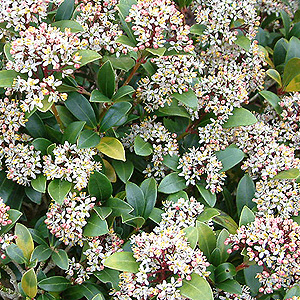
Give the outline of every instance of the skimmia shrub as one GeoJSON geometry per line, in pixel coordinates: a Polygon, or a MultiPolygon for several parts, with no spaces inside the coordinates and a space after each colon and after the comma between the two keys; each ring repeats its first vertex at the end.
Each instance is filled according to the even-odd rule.
{"type": "Polygon", "coordinates": [[[293,300],[300,299],[300,229],[300,16],[299,1],[257,0],[0,0],[0,298],[6,300],[103,300],[107,299],[118,300],[293,300]]]}

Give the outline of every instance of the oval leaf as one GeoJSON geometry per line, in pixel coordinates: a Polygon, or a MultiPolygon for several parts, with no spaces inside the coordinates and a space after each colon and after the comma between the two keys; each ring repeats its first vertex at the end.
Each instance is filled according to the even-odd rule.
{"type": "Polygon", "coordinates": [[[101,142],[97,145],[97,149],[104,154],[109,157],[114,159],[119,160],[125,161],[126,160],[124,147],[123,146],[121,142],[117,139],[113,137],[104,137],[99,141],[101,142]]]}
{"type": "Polygon", "coordinates": [[[33,268],[29,269],[31,270],[26,271],[23,275],[21,280],[21,284],[22,288],[25,293],[29,298],[33,298],[36,296],[37,292],[37,278],[33,268]]]}
{"type": "Polygon", "coordinates": [[[134,273],[138,272],[139,264],[134,258],[132,252],[116,252],[110,256],[105,260],[104,265],[104,266],[109,268],[112,269],[125,272],[129,272],[134,273]]]}

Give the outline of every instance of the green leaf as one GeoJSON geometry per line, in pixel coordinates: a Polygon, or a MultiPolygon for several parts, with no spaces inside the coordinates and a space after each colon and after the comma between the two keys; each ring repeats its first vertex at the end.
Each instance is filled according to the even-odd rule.
{"type": "Polygon", "coordinates": [[[101,55],[96,52],[97,51],[89,50],[80,50],[76,52],[75,55],[77,55],[81,57],[80,62],[80,67],[81,67],[87,64],[97,60],[101,59],[101,55]]]}
{"type": "Polygon", "coordinates": [[[154,207],[153,210],[152,210],[150,215],[149,218],[150,219],[157,224],[159,224],[161,221],[162,217],[161,216],[163,212],[164,214],[164,211],[158,208],[154,207]]]}
{"type": "Polygon", "coordinates": [[[155,48],[146,48],[145,50],[150,53],[156,56],[163,56],[166,51],[166,48],[164,47],[160,47],[162,48],[153,49],[155,48]]]}
{"type": "Polygon", "coordinates": [[[271,179],[295,179],[299,177],[300,176],[300,172],[299,169],[293,168],[292,169],[286,170],[280,172],[273,178],[271,179]]]}
{"type": "Polygon", "coordinates": [[[95,212],[92,212],[90,217],[87,221],[87,225],[84,228],[83,235],[87,237],[94,237],[103,235],[109,232],[108,228],[107,223],[106,221],[101,219],[99,215],[95,212]]]}
{"type": "Polygon", "coordinates": [[[289,33],[291,25],[291,21],[289,15],[283,10],[281,10],[280,13],[281,18],[283,22],[285,33],[285,37],[287,37],[289,33]]]}
{"type": "Polygon", "coordinates": [[[133,173],[134,169],[133,163],[131,161],[127,160],[128,161],[113,161],[112,164],[118,176],[123,183],[125,183],[129,180],[133,173]]]}
{"type": "Polygon", "coordinates": [[[18,73],[13,70],[1,70],[0,73],[0,87],[12,87],[15,79],[17,78],[18,74],[18,73]]]}
{"type": "Polygon", "coordinates": [[[56,22],[55,22],[50,25],[53,27],[55,27],[59,28],[63,33],[67,27],[68,28],[70,29],[72,33],[76,33],[84,31],[83,27],[77,22],[72,20],[61,20],[56,22]]]}
{"type": "Polygon", "coordinates": [[[288,42],[286,39],[282,38],[281,37],[276,43],[274,47],[274,51],[273,55],[274,61],[275,66],[278,66],[284,63],[285,61],[287,51],[288,47],[288,42]]]}
{"type": "Polygon", "coordinates": [[[255,216],[253,212],[246,206],[244,206],[241,212],[240,220],[239,222],[239,226],[246,225],[254,221],[255,220],[255,216]]]}
{"type": "Polygon", "coordinates": [[[280,99],[277,95],[272,92],[268,91],[262,91],[258,93],[269,102],[278,114],[281,114],[283,109],[282,108],[279,103],[280,103],[281,100],[280,99]]]}
{"type": "Polygon", "coordinates": [[[281,77],[278,71],[274,69],[270,69],[266,71],[266,74],[271,78],[276,81],[279,85],[280,88],[282,86],[282,82],[281,77]]]}
{"type": "MultiPolygon", "coordinates": [[[[116,57],[112,56],[105,56],[103,59],[103,61],[110,61],[113,67],[113,68],[126,71],[126,72],[133,68],[135,64],[135,61],[131,58],[127,56],[116,57]]],[[[129,43],[135,47],[135,45],[126,39],[124,40],[121,35],[120,39],[122,42],[121,44],[128,42],[129,43]]],[[[127,87],[125,86],[124,86],[122,87],[127,87]]]]}
{"type": "Polygon", "coordinates": [[[142,156],[148,156],[153,153],[153,149],[152,145],[148,142],[144,141],[144,139],[137,135],[134,141],[134,150],[137,155],[142,156]]]}
{"type": "Polygon", "coordinates": [[[249,52],[249,51],[251,47],[251,42],[247,37],[243,35],[239,35],[238,37],[237,35],[237,39],[234,42],[234,43],[242,48],[248,52],[249,52]]]}
{"type": "Polygon", "coordinates": [[[201,195],[205,201],[209,206],[214,207],[216,203],[217,197],[216,199],[216,194],[214,194],[212,193],[203,186],[201,185],[196,185],[201,195]]]}
{"type": "Polygon", "coordinates": [[[102,271],[96,272],[94,274],[101,282],[106,283],[111,283],[113,288],[116,289],[118,288],[119,280],[119,271],[111,269],[105,268],[102,271]]]}
{"type": "Polygon", "coordinates": [[[103,295],[99,293],[100,294],[95,295],[92,299],[93,300],[105,300],[104,296],[103,295]]]}
{"type": "Polygon", "coordinates": [[[98,75],[98,85],[100,92],[110,99],[111,99],[114,93],[115,89],[115,73],[113,69],[112,65],[110,61],[106,61],[99,70],[98,75]]]}
{"type": "Polygon", "coordinates": [[[206,222],[210,220],[214,217],[219,215],[220,214],[218,210],[214,208],[206,207],[205,207],[203,212],[197,217],[197,220],[201,222],[206,222]]]}
{"type": "Polygon", "coordinates": [[[235,108],[232,115],[230,115],[228,119],[223,126],[224,128],[228,128],[242,126],[246,126],[255,124],[258,120],[257,119],[249,110],[242,108],[235,108]]]}
{"type": "Polygon", "coordinates": [[[300,297],[300,288],[299,284],[295,284],[293,287],[288,290],[284,298],[285,299],[287,299],[295,297],[300,297]]]}
{"type": "Polygon", "coordinates": [[[231,246],[230,245],[226,245],[224,244],[225,240],[229,237],[229,233],[226,229],[222,229],[222,230],[219,234],[217,238],[216,245],[219,250],[220,248],[220,263],[226,262],[229,256],[227,250],[231,248],[231,246]]]}
{"type": "Polygon", "coordinates": [[[7,254],[11,259],[19,264],[22,264],[27,262],[23,254],[23,252],[16,244],[12,243],[5,248],[7,254]]]}
{"type": "Polygon", "coordinates": [[[175,155],[169,156],[171,155],[166,155],[164,156],[163,157],[163,164],[167,166],[169,168],[174,171],[177,171],[178,170],[177,166],[178,168],[179,160],[179,156],[175,155]]]}
{"type": "Polygon", "coordinates": [[[65,180],[55,179],[53,180],[52,180],[48,186],[48,192],[52,199],[56,202],[61,205],[63,202],[65,198],[71,189],[72,185],[72,183],[65,180]]]}
{"type": "Polygon", "coordinates": [[[77,144],[78,148],[81,149],[96,147],[99,144],[100,140],[100,136],[95,132],[91,130],[85,130],[80,133],[79,138],[77,144]]]}
{"type": "Polygon", "coordinates": [[[19,211],[14,209],[9,209],[7,212],[9,216],[9,219],[12,221],[11,224],[6,224],[8,225],[2,226],[0,228],[0,236],[8,232],[14,225],[22,215],[22,212],[19,211]]]}
{"type": "Polygon", "coordinates": [[[190,90],[186,92],[179,94],[181,93],[173,93],[172,95],[175,99],[189,107],[196,109],[198,104],[198,100],[196,95],[195,94],[192,90],[190,90]]]}
{"type": "Polygon", "coordinates": [[[35,138],[42,137],[42,138],[46,136],[47,136],[47,134],[45,126],[43,122],[37,113],[34,113],[28,120],[26,123],[26,126],[25,126],[30,135],[35,138]]]}
{"type": "Polygon", "coordinates": [[[15,62],[13,61],[15,61],[10,51],[11,51],[11,45],[8,41],[4,46],[4,53],[7,59],[7,60],[15,62]]]}
{"type": "Polygon", "coordinates": [[[90,101],[90,102],[105,103],[111,103],[112,101],[112,100],[104,95],[99,91],[97,90],[93,90],[91,94],[90,101]]]}
{"type": "Polygon", "coordinates": [[[36,258],[39,262],[43,261],[46,261],[51,255],[53,251],[52,250],[48,245],[38,245],[34,250],[32,254],[31,260],[35,260],[36,258]]]}
{"type": "MultiPolygon", "coordinates": [[[[135,37],[131,27],[133,26],[131,24],[126,22],[125,19],[125,17],[129,15],[129,11],[132,5],[137,3],[137,1],[135,0],[120,0],[119,3],[118,7],[119,15],[122,27],[122,28],[125,32],[129,38],[127,39],[133,46],[131,47],[135,47],[136,43],[135,37]]],[[[118,42],[120,42],[119,40],[118,38],[118,42]]],[[[124,42],[124,37],[123,40],[124,42]]]]}
{"type": "Polygon", "coordinates": [[[69,261],[68,257],[67,252],[61,249],[57,249],[59,250],[55,250],[52,254],[52,259],[55,264],[60,268],[64,270],[67,270],[69,266],[69,261]]]}
{"type": "Polygon", "coordinates": [[[92,174],[91,173],[90,179],[88,185],[88,189],[89,193],[91,196],[95,196],[97,199],[101,201],[106,199],[110,197],[112,193],[112,186],[110,182],[107,177],[103,174],[96,171],[92,174]]]}
{"type": "Polygon", "coordinates": [[[209,284],[208,283],[204,278],[197,274],[193,273],[191,277],[193,277],[189,281],[185,279],[183,281],[182,287],[179,288],[180,292],[181,295],[188,298],[192,300],[213,300],[213,294],[209,284]]]}
{"type": "Polygon", "coordinates": [[[74,8],[75,0],[64,0],[58,8],[57,11],[55,18],[56,21],[65,20],[69,20],[71,17],[73,13],[74,8]]]}
{"type": "Polygon", "coordinates": [[[240,181],[237,188],[236,201],[237,209],[239,214],[241,213],[242,209],[245,205],[249,207],[249,208],[253,208],[255,206],[253,201],[251,200],[254,198],[255,192],[256,190],[255,185],[251,177],[247,174],[245,174],[240,181]]]}
{"type": "Polygon", "coordinates": [[[212,229],[207,225],[201,222],[197,221],[198,239],[198,243],[199,247],[203,252],[205,256],[209,259],[211,253],[216,246],[216,238],[214,233],[212,229]]]}
{"type": "Polygon", "coordinates": [[[165,177],[163,179],[160,183],[158,187],[158,191],[162,193],[169,194],[175,193],[186,188],[185,178],[179,176],[178,173],[179,172],[174,172],[170,174],[169,174],[165,177]]]}
{"type": "Polygon", "coordinates": [[[96,148],[102,153],[111,158],[118,160],[125,161],[126,159],[125,155],[125,151],[122,143],[117,139],[113,137],[102,137],[100,141],[96,148]]]}
{"type": "Polygon", "coordinates": [[[122,44],[122,45],[126,45],[131,47],[135,47],[136,46],[136,42],[124,35],[120,36],[116,39],[116,42],[122,44]]]}
{"type": "Polygon", "coordinates": [[[242,293],[242,289],[241,285],[235,280],[229,279],[221,283],[217,284],[217,288],[225,291],[226,292],[234,294],[237,294],[241,295],[242,293]]]}
{"type": "Polygon", "coordinates": [[[129,272],[134,273],[138,272],[139,264],[134,258],[132,252],[115,252],[104,261],[104,266],[109,268],[112,269],[125,272],[129,272]]]}
{"type": "Polygon", "coordinates": [[[262,266],[254,265],[250,265],[250,267],[244,269],[244,276],[246,283],[250,288],[252,293],[256,295],[258,294],[258,291],[261,285],[258,279],[256,278],[257,274],[262,272],[263,271],[263,267],[262,266]]]}
{"type": "Polygon", "coordinates": [[[190,116],[189,114],[183,106],[178,106],[178,101],[174,99],[173,100],[170,105],[166,105],[164,106],[165,107],[159,108],[159,112],[165,115],[172,116],[177,116],[181,117],[190,118],[190,116]]]}
{"type": "Polygon", "coordinates": [[[78,93],[74,92],[70,92],[72,93],[69,93],[68,98],[65,102],[66,106],[69,110],[77,119],[81,121],[85,121],[87,125],[93,128],[97,126],[97,122],[95,113],[91,105],[87,99],[82,95],[78,93]]]}
{"type": "Polygon", "coordinates": [[[33,268],[31,268],[23,274],[21,281],[21,285],[24,292],[29,298],[33,298],[36,296],[37,292],[37,278],[33,268]]]}
{"type": "Polygon", "coordinates": [[[32,145],[33,145],[35,149],[41,151],[42,156],[43,155],[47,155],[47,150],[48,146],[52,144],[52,142],[47,139],[43,138],[37,138],[32,141],[32,145]]]}
{"type": "Polygon", "coordinates": [[[112,212],[112,209],[109,207],[105,207],[101,206],[101,207],[96,206],[95,205],[94,210],[98,215],[101,219],[101,220],[105,220],[112,212]]]}
{"type": "Polygon", "coordinates": [[[133,227],[137,230],[138,229],[142,227],[145,222],[145,220],[144,218],[140,216],[136,216],[129,214],[122,214],[122,223],[124,223],[133,227]]]}
{"type": "Polygon", "coordinates": [[[183,229],[184,233],[185,231],[185,236],[190,245],[191,249],[192,247],[194,250],[197,245],[199,236],[198,231],[198,229],[194,227],[188,227],[183,229]]]}
{"type": "Polygon", "coordinates": [[[145,205],[145,198],[142,189],[135,184],[130,182],[127,182],[126,185],[126,197],[127,201],[134,209],[133,214],[136,216],[143,216],[145,205]]]}
{"type": "Polygon", "coordinates": [[[41,204],[42,197],[42,193],[36,191],[32,188],[30,187],[25,187],[25,193],[28,198],[34,203],[39,204],[37,205],[41,204]]]}
{"type": "Polygon", "coordinates": [[[231,279],[237,274],[236,269],[234,265],[230,263],[224,263],[220,265],[215,269],[215,276],[216,282],[223,282],[226,280],[231,279]]]}
{"type": "Polygon", "coordinates": [[[17,236],[16,243],[18,247],[22,250],[24,257],[28,260],[29,260],[34,249],[34,245],[32,237],[28,229],[23,224],[17,223],[15,227],[15,235],[17,236]]]}
{"type": "Polygon", "coordinates": [[[114,95],[113,94],[112,100],[115,101],[120,99],[125,96],[133,94],[135,91],[136,90],[132,87],[128,85],[120,87],[114,95]]]}
{"type": "Polygon", "coordinates": [[[72,144],[75,144],[80,133],[84,127],[84,125],[87,123],[84,121],[76,121],[71,123],[67,126],[67,127],[64,132],[62,141],[63,143],[66,141],[67,141],[72,144]]]}
{"type": "Polygon", "coordinates": [[[101,121],[100,126],[100,132],[104,132],[115,126],[119,126],[125,123],[127,119],[126,113],[127,114],[128,113],[132,106],[132,104],[128,102],[120,102],[116,103],[108,109],[108,110],[101,121]]]}
{"type": "Polygon", "coordinates": [[[68,288],[71,284],[65,277],[61,276],[55,276],[47,278],[46,278],[42,280],[38,283],[38,286],[43,290],[50,292],[61,292],[68,288]]]}
{"type": "Polygon", "coordinates": [[[144,210],[142,216],[146,219],[149,217],[155,205],[157,197],[157,184],[155,179],[153,178],[148,178],[142,182],[140,187],[143,192],[144,196],[145,202],[144,210]]]}
{"type": "Polygon", "coordinates": [[[117,217],[130,212],[133,211],[133,207],[126,202],[120,199],[116,198],[109,198],[106,202],[106,206],[112,208],[112,214],[110,215],[117,217]]]}
{"type": "Polygon", "coordinates": [[[243,160],[245,156],[244,152],[237,148],[233,147],[228,147],[224,150],[222,150],[215,153],[218,159],[218,160],[222,162],[223,168],[220,172],[224,172],[230,169],[236,165],[243,160]]]}
{"type": "Polygon", "coordinates": [[[196,24],[192,25],[190,29],[190,33],[198,35],[203,35],[204,32],[206,28],[206,26],[201,24],[196,24]]]}
{"type": "Polygon", "coordinates": [[[286,63],[290,61],[293,58],[300,58],[300,40],[298,38],[294,37],[292,37],[289,42],[286,56],[285,61],[286,63]]]}
{"type": "Polygon", "coordinates": [[[214,217],[213,216],[213,221],[219,225],[220,225],[227,229],[231,234],[235,234],[238,228],[238,226],[234,220],[227,214],[224,212],[220,210],[217,210],[219,213],[220,214],[214,217]]]}
{"type": "Polygon", "coordinates": [[[284,68],[283,79],[283,86],[286,87],[287,87],[294,78],[300,75],[300,58],[291,58],[287,63],[284,68]]]}
{"type": "Polygon", "coordinates": [[[31,181],[31,184],[33,188],[34,189],[39,192],[41,193],[45,193],[46,191],[46,177],[42,174],[38,174],[36,178],[31,181]]]}

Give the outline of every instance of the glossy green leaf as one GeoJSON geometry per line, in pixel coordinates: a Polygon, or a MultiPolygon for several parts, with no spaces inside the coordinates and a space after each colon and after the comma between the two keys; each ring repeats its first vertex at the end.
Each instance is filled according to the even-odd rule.
{"type": "Polygon", "coordinates": [[[217,248],[220,249],[220,263],[226,262],[229,256],[227,250],[231,248],[231,245],[226,245],[224,244],[225,240],[229,237],[229,233],[226,229],[222,229],[222,230],[219,234],[217,238],[216,245],[217,248]]]}
{"type": "Polygon", "coordinates": [[[78,138],[86,123],[85,121],[76,121],[71,123],[66,127],[66,128],[64,132],[62,141],[63,143],[66,141],[67,141],[72,144],[75,144],[78,138]]]}
{"type": "Polygon", "coordinates": [[[193,273],[191,277],[191,280],[188,280],[184,279],[183,282],[182,287],[179,288],[180,292],[181,295],[189,299],[194,300],[213,300],[213,294],[209,284],[208,283],[204,278],[197,274],[193,273]]]}
{"type": "Polygon", "coordinates": [[[235,280],[231,279],[229,279],[217,284],[217,288],[229,293],[234,294],[242,295],[242,288],[240,284],[235,280]]]}
{"type": "Polygon", "coordinates": [[[179,172],[174,172],[172,173],[171,173],[165,177],[163,179],[160,183],[158,187],[158,191],[162,193],[169,194],[175,193],[186,188],[185,178],[179,176],[178,173],[179,172]]]}
{"type": "Polygon", "coordinates": [[[274,47],[274,51],[273,56],[275,66],[277,66],[283,64],[285,61],[287,51],[288,47],[288,42],[286,39],[282,38],[276,42],[276,43],[274,47]]]}
{"type": "Polygon", "coordinates": [[[124,162],[122,161],[113,161],[112,164],[117,174],[121,181],[125,183],[129,180],[133,173],[134,169],[133,163],[130,161],[128,160],[124,162]]]}
{"type": "Polygon", "coordinates": [[[120,87],[114,95],[113,94],[112,100],[115,101],[120,99],[124,97],[125,96],[133,94],[135,92],[134,88],[128,85],[120,87]]]}
{"type": "Polygon", "coordinates": [[[245,156],[244,152],[237,148],[233,147],[228,147],[224,150],[222,150],[215,153],[219,161],[220,160],[222,162],[223,168],[221,171],[226,171],[230,169],[236,165],[243,160],[245,156]]]}
{"type": "Polygon", "coordinates": [[[30,187],[25,187],[25,193],[28,198],[34,203],[39,204],[37,205],[41,204],[42,198],[42,193],[39,192],[30,187]]]}
{"type": "Polygon", "coordinates": [[[206,26],[201,24],[196,24],[192,25],[190,29],[190,33],[198,35],[202,35],[204,32],[206,28],[206,26]]]}
{"type": "Polygon", "coordinates": [[[246,126],[255,124],[258,120],[257,119],[249,110],[242,108],[235,108],[232,115],[229,115],[228,120],[224,123],[223,127],[226,128],[236,127],[241,126],[246,126]]]}
{"type": "Polygon", "coordinates": [[[0,73],[0,87],[12,87],[15,79],[16,77],[17,79],[18,73],[13,70],[1,70],[0,73]]]}
{"type": "Polygon", "coordinates": [[[192,90],[190,90],[186,92],[179,94],[181,93],[173,93],[172,95],[175,99],[189,107],[193,108],[197,108],[198,102],[198,100],[195,94],[192,90]]]}
{"type": "Polygon", "coordinates": [[[80,133],[77,143],[78,148],[81,149],[96,147],[100,142],[100,136],[95,132],[91,130],[85,130],[80,133]]]}
{"type": "Polygon", "coordinates": [[[34,146],[35,150],[37,150],[41,151],[42,156],[43,155],[47,155],[47,150],[48,146],[52,144],[52,142],[47,139],[43,138],[37,138],[32,141],[32,145],[34,146]]]}
{"type": "Polygon", "coordinates": [[[65,102],[66,106],[69,110],[77,119],[81,121],[85,121],[87,125],[93,128],[97,126],[97,122],[95,113],[91,105],[87,99],[82,95],[78,93],[74,92],[72,92],[68,94],[68,98],[65,102]]]}
{"type": "Polygon", "coordinates": [[[52,27],[56,27],[60,29],[63,33],[67,28],[71,30],[72,33],[76,33],[84,31],[83,27],[77,22],[72,20],[68,20],[64,19],[65,20],[62,20],[52,23],[52,27]]]}
{"type": "Polygon", "coordinates": [[[255,192],[256,190],[255,185],[251,177],[247,174],[245,174],[241,179],[238,185],[237,190],[236,198],[236,202],[238,213],[239,214],[241,213],[242,209],[245,205],[250,208],[253,208],[255,205],[253,201],[251,200],[254,198],[255,192]]]}
{"type": "MultiPolygon", "coordinates": [[[[105,61],[109,60],[111,63],[114,69],[117,69],[126,71],[126,72],[133,68],[135,64],[135,61],[131,58],[127,56],[113,57],[115,56],[105,56],[103,59],[103,61],[105,61]]],[[[120,40],[126,42],[128,42],[128,40],[123,40],[122,36],[121,35],[120,40]]],[[[135,45],[130,42],[129,43],[134,47],[135,45]]],[[[128,86],[123,86],[123,88],[126,87],[128,86]]]]}
{"type": "Polygon", "coordinates": [[[300,75],[300,58],[291,58],[287,63],[284,68],[283,79],[283,86],[286,87],[291,83],[291,81],[300,75]]]}
{"type": "Polygon", "coordinates": [[[214,217],[219,215],[220,214],[218,210],[214,208],[206,207],[205,207],[203,212],[197,217],[197,220],[201,222],[206,222],[210,220],[214,217]]]}
{"type": "Polygon", "coordinates": [[[152,54],[156,56],[163,56],[166,51],[166,48],[165,47],[161,47],[156,49],[152,48],[146,48],[145,50],[152,54]]]}
{"type": "Polygon", "coordinates": [[[45,244],[41,245],[40,245],[35,248],[32,254],[31,260],[37,259],[40,263],[40,261],[44,261],[48,259],[51,255],[53,251],[48,245],[43,245],[45,244]]]}
{"type": "Polygon", "coordinates": [[[143,193],[142,189],[135,184],[130,182],[127,182],[126,185],[126,197],[127,201],[134,209],[133,214],[136,216],[143,216],[144,211],[146,202],[145,201],[144,193],[143,193]]]}
{"type": "Polygon", "coordinates": [[[0,231],[0,236],[8,232],[14,225],[19,219],[22,215],[22,214],[23,213],[18,210],[13,209],[9,209],[7,212],[10,220],[11,220],[11,224],[8,224],[4,226],[1,226],[0,231]]]}
{"type": "Polygon", "coordinates": [[[144,141],[144,139],[137,135],[134,141],[134,150],[137,155],[142,156],[148,156],[152,154],[153,153],[153,149],[152,145],[148,142],[144,141]]]}
{"type": "Polygon", "coordinates": [[[145,223],[145,219],[144,218],[140,216],[137,216],[130,214],[123,213],[121,217],[122,217],[122,223],[124,223],[133,227],[137,230],[141,228],[144,224],[145,223]]]}
{"type": "Polygon", "coordinates": [[[62,249],[57,249],[59,250],[54,250],[54,252],[52,254],[52,259],[55,264],[60,268],[64,270],[67,270],[69,266],[69,261],[67,253],[62,249]]]}
{"type": "Polygon", "coordinates": [[[271,179],[295,179],[299,177],[300,176],[300,172],[299,169],[293,168],[292,169],[286,170],[280,172],[274,177],[271,179]]]}
{"type": "Polygon", "coordinates": [[[274,69],[270,69],[266,71],[266,74],[271,78],[276,81],[279,85],[280,88],[282,86],[282,82],[281,77],[278,71],[274,69]]]}
{"type": "Polygon", "coordinates": [[[165,105],[164,107],[160,108],[159,107],[159,112],[165,115],[172,116],[177,116],[186,118],[190,118],[190,116],[189,114],[183,106],[179,106],[178,103],[179,102],[175,99],[174,98],[170,105],[165,105]]]}
{"type": "Polygon", "coordinates": [[[249,52],[249,51],[251,47],[251,42],[246,36],[242,35],[238,35],[236,41],[235,39],[234,43],[242,48],[248,52],[249,52]]]}
{"type": "Polygon", "coordinates": [[[142,182],[140,187],[143,192],[145,201],[144,210],[142,214],[142,216],[146,219],[149,217],[155,205],[157,197],[157,184],[155,179],[153,178],[147,178],[142,182]]]}
{"type": "Polygon", "coordinates": [[[133,211],[133,207],[126,202],[120,199],[116,198],[109,198],[106,202],[106,206],[112,208],[112,214],[110,215],[117,217],[130,212],[133,211]]]}
{"type": "Polygon", "coordinates": [[[125,272],[129,272],[134,273],[138,272],[139,263],[134,259],[133,254],[132,252],[115,252],[104,261],[104,266],[109,268],[112,269],[125,272]]]}
{"type": "Polygon", "coordinates": [[[111,103],[112,101],[111,99],[104,95],[99,91],[97,90],[93,90],[91,94],[90,101],[90,102],[107,103],[111,103]]]}
{"type": "Polygon", "coordinates": [[[106,61],[99,70],[98,75],[98,86],[101,93],[110,99],[111,99],[114,93],[115,89],[115,73],[113,69],[112,65],[110,61],[106,61]]]}
{"type": "Polygon", "coordinates": [[[119,271],[107,268],[104,268],[102,271],[96,272],[94,274],[101,282],[106,283],[111,283],[113,288],[117,289],[119,282],[119,271]]]}
{"type": "Polygon", "coordinates": [[[88,189],[89,193],[91,196],[95,196],[98,200],[104,200],[110,197],[112,193],[112,186],[110,182],[107,177],[103,174],[96,171],[92,174],[91,173],[90,179],[88,185],[88,189]]]}
{"type": "Polygon", "coordinates": [[[109,207],[100,206],[96,206],[95,205],[94,210],[101,219],[101,220],[105,220],[112,212],[112,209],[109,207]]]}
{"type": "Polygon", "coordinates": [[[22,264],[27,262],[26,258],[24,257],[23,252],[16,244],[12,243],[6,247],[6,253],[11,259],[12,260],[18,263],[18,264],[22,264]]]}
{"type": "Polygon", "coordinates": [[[222,226],[228,230],[231,234],[235,234],[237,229],[238,229],[238,225],[236,223],[229,215],[224,212],[220,210],[218,210],[219,213],[220,214],[214,217],[213,216],[213,221],[218,224],[222,226]]]}
{"type": "Polygon", "coordinates": [[[218,283],[223,282],[226,280],[231,279],[237,274],[236,269],[234,265],[230,263],[224,263],[220,265],[215,269],[215,278],[218,283]]]}
{"type": "Polygon", "coordinates": [[[186,227],[188,228],[184,228],[185,236],[191,247],[192,248],[194,249],[197,245],[199,236],[198,231],[198,229],[194,227],[186,227]]]}
{"type": "Polygon", "coordinates": [[[80,67],[81,67],[87,64],[100,59],[101,57],[101,55],[95,51],[91,50],[80,50],[76,52],[75,55],[79,55],[77,56],[81,57],[80,62],[79,61],[80,67]]]}
{"type": "Polygon", "coordinates": [[[69,20],[71,17],[73,13],[75,2],[75,0],[64,0],[60,5],[57,10],[57,12],[55,18],[56,21],[65,20],[69,20]]]}
{"type": "Polygon", "coordinates": [[[101,138],[100,142],[97,146],[97,149],[104,154],[109,157],[118,160],[125,161],[126,159],[125,155],[125,151],[122,143],[117,139],[113,137],[104,137],[102,138],[101,138]]]}
{"type": "Polygon", "coordinates": [[[255,220],[255,216],[253,212],[246,206],[244,206],[241,212],[240,220],[239,222],[239,226],[246,225],[254,221],[255,220]]]}
{"type": "Polygon", "coordinates": [[[293,58],[300,58],[300,40],[298,38],[294,37],[292,37],[289,42],[288,45],[287,52],[285,60],[286,63],[290,61],[293,58]]]}
{"type": "Polygon", "coordinates": [[[295,284],[292,288],[289,289],[284,297],[284,299],[287,299],[295,297],[300,297],[300,288],[299,284],[295,284]]]}
{"type": "Polygon", "coordinates": [[[163,158],[163,164],[167,166],[169,168],[174,171],[177,171],[178,169],[179,160],[179,156],[175,155],[169,156],[171,155],[165,155],[163,158]]]}
{"type": "Polygon", "coordinates": [[[35,180],[34,178],[31,182],[32,188],[41,193],[45,193],[46,191],[46,178],[43,174],[39,174],[39,176],[38,174],[35,180]]]}
{"type": "Polygon", "coordinates": [[[33,268],[31,268],[23,274],[21,281],[21,285],[24,292],[29,298],[33,298],[36,296],[37,292],[37,278],[35,272],[33,268]]]}
{"type": "Polygon", "coordinates": [[[62,276],[54,276],[41,280],[38,284],[39,288],[40,288],[43,290],[50,292],[61,292],[68,288],[71,284],[69,280],[62,276]]]}
{"type": "Polygon", "coordinates": [[[262,96],[263,96],[263,98],[269,102],[278,114],[281,114],[282,110],[282,108],[279,103],[280,103],[281,100],[280,99],[277,95],[272,92],[268,91],[262,91],[258,93],[262,96]]]}
{"type": "Polygon", "coordinates": [[[91,299],[94,300],[105,300],[105,296],[104,298],[103,294],[100,294],[100,293],[96,295],[91,299]]]}
{"type": "Polygon", "coordinates": [[[257,295],[258,291],[261,286],[261,285],[258,279],[256,278],[257,274],[262,272],[264,267],[255,265],[250,265],[249,267],[244,269],[243,271],[246,284],[250,287],[251,292],[256,295],[257,295]]]}
{"type": "Polygon", "coordinates": [[[216,194],[214,194],[212,193],[203,186],[201,185],[196,185],[201,195],[205,201],[209,206],[214,207],[216,203],[217,197],[216,199],[216,194]]]}
{"type": "Polygon", "coordinates": [[[51,181],[48,186],[48,192],[52,199],[56,202],[61,205],[63,202],[65,198],[71,189],[72,185],[72,183],[65,180],[55,179],[51,181]]]}
{"type": "Polygon", "coordinates": [[[18,247],[22,250],[24,257],[28,260],[29,260],[34,249],[34,245],[32,237],[28,229],[23,224],[17,223],[15,227],[16,243],[18,247]]]}
{"type": "Polygon", "coordinates": [[[209,259],[211,253],[216,246],[216,238],[214,233],[212,229],[207,225],[201,222],[197,221],[198,239],[198,243],[199,247],[203,252],[205,256],[209,259]]]}
{"type": "Polygon", "coordinates": [[[149,219],[150,219],[157,224],[159,224],[161,222],[162,218],[161,216],[164,212],[164,211],[158,208],[154,207],[150,214],[149,219]]]}
{"type": "Polygon", "coordinates": [[[90,217],[87,221],[87,225],[84,228],[83,235],[87,237],[94,237],[103,235],[109,232],[108,228],[107,223],[106,221],[101,219],[99,215],[95,212],[92,212],[90,217]]]}

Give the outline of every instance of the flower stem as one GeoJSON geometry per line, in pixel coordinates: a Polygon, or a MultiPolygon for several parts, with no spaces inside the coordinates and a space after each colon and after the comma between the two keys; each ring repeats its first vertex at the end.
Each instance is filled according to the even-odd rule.
{"type": "Polygon", "coordinates": [[[54,103],[51,107],[51,109],[54,115],[56,120],[59,125],[61,132],[65,131],[64,130],[64,126],[61,120],[58,112],[55,106],[55,105],[54,103]]]}

